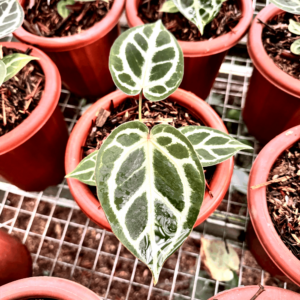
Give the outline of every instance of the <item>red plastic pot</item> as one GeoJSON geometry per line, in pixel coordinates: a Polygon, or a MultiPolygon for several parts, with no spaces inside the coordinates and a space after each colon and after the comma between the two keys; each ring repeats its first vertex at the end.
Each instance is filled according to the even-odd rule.
{"type": "Polygon", "coordinates": [[[265,26],[257,21],[259,19],[265,22],[273,18],[277,15],[284,12],[272,4],[265,7],[257,16],[253,22],[248,34],[248,51],[254,65],[254,69],[247,95],[244,109],[243,110],[243,118],[248,128],[250,134],[254,135],[261,143],[266,143],[283,131],[300,124],[300,81],[287,74],[278,67],[268,55],[263,46],[262,41],[262,31],[265,26]]]}
{"type": "MultiPolygon", "coordinates": [[[[250,300],[255,294],[259,288],[258,286],[247,286],[243,287],[240,287],[225,291],[220,293],[209,299],[210,300],[218,299],[219,300],[250,300]]],[[[300,295],[294,292],[284,289],[276,287],[270,286],[264,286],[265,291],[258,296],[257,300],[294,300],[300,300],[300,295]]]]}
{"type": "Polygon", "coordinates": [[[100,298],[93,292],[87,288],[75,282],[60,278],[52,277],[34,277],[20,280],[5,285],[0,288],[0,300],[14,300],[32,298],[49,298],[57,300],[99,300],[100,298]]]}
{"type": "MultiPolygon", "coordinates": [[[[262,248],[258,247],[252,247],[252,252],[258,262],[262,263],[262,267],[272,275],[281,278],[283,274],[291,281],[300,286],[300,262],[285,245],[278,234],[273,224],[268,211],[266,196],[266,187],[259,188],[254,190],[250,187],[265,182],[266,182],[270,171],[277,158],[281,155],[283,151],[291,147],[294,143],[300,139],[300,126],[296,126],[286,131],[279,135],[267,144],[259,154],[256,159],[251,170],[248,187],[248,206],[253,227],[262,248]],[[264,250],[276,267],[268,262],[263,251],[264,250]]],[[[252,239],[248,242],[251,246],[252,239]]],[[[253,239],[255,244],[255,236],[253,239]]]]}
{"type": "MultiPolygon", "coordinates": [[[[65,86],[72,92],[82,97],[97,98],[106,94],[114,90],[115,86],[111,77],[108,66],[108,62],[110,49],[113,43],[119,34],[119,29],[118,22],[124,7],[125,0],[115,0],[112,8],[102,20],[89,29],[79,34],[73,36],[49,38],[37,36],[30,33],[21,27],[14,32],[14,36],[21,41],[35,46],[41,49],[54,61],[58,68],[65,86]]],[[[19,0],[24,6],[25,0],[19,0]]]]}
{"type": "MultiPolygon", "coordinates": [[[[16,280],[28,277],[32,275],[32,260],[30,254],[25,245],[24,245],[19,241],[15,238],[0,230],[0,286],[16,280]]],[[[1,291],[0,293],[0,300],[1,298],[1,291]]]]}
{"type": "MultiPolygon", "coordinates": [[[[28,117],[19,125],[14,129],[0,138],[0,175],[13,184],[22,189],[28,191],[39,191],[43,190],[49,186],[58,184],[63,180],[64,174],[64,153],[68,138],[68,131],[62,114],[58,106],[61,88],[61,82],[59,73],[54,63],[41,51],[33,47],[29,47],[33,49],[31,55],[40,58],[39,63],[45,75],[45,89],[38,105],[28,117]]],[[[16,48],[25,52],[29,45],[19,43],[10,42],[0,44],[9,48],[16,48]]]]}
{"type": "MultiPolygon", "coordinates": [[[[83,153],[82,148],[90,131],[92,122],[90,121],[96,119],[96,112],[102,107],[108,111],[112,98],[115,106],[119,105],[129,97],[120,91],[116,91],[99,100],[90,107],[84,114],[77,123],[72,132],[67,146],[65,158],[65,165],[66,173],[73,171],[81,160],[83,153]]],[[[210,187],[214,196],[212,199],[206,191],[199,216],[194,226],[196,227],[211,215],[218,206],[226,193],[229,186],[233,170],[234,164],[233,158],[232,158],[218,165],[217,165],[211,182],[210,187]]],[[[193,94],[179,89],[168,98],[188,109],[190,113],[199,119],[202,124],[226,132],[228,132],[223,122],[213,109],[205,102],[193,94]]],[[[84,213],[92,220],[101,227],[111,231],[111,228],[107,220],[103,210],[99,205],[99,201],[93,195],[88,186],[75,179],[69,178],[67,180],[72,194],[75,200],[84,213]]]]}
{"type": "MultiPolygon", "coordinates": [[[[196,42],[178,41],[183,51],[184,57],[184,76],[180,88],[194,93],[202,99],[206,99],[208,96],[215,80],[228,49],[236,45],[241,38],[245,35],[251,22],[253,13],[252,1],[248,0],[238,0],[239,6],[242,12],[242,17],[237,25],[231,32],[212,40],[196,42]]],[[[132,27],[145,24],[138,15],[138,7],[141,0],[126,0],[126,14],[129,26],[132,27]]]]}

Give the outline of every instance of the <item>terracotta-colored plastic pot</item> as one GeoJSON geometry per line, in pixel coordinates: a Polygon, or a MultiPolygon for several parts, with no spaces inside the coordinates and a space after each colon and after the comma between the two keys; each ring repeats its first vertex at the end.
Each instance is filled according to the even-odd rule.
{"type": "MultiPolygon", "coordinates": [[[[110,49],[113,43],[120,33],[118,22],[124,7],[125,0],[114,0],[112,8],[102,20],[89,29],[76,35],[65,37],[48,38],[34,35],[27,31],[22,26],[14,32],[14,36],[21,41],[35,46],[41,49],[54,61],[58,68],[65,86],[72,92],[82,97],[88,97],[92,99],[96,99],[114,90],[115,86],[113,82],[109,71],[108,62],[110,49]]],[[[24,6],[25,0],[19,0],[24,6]]]]}
{"type": "MultiPolygon", "coordinates": [[[[250,187],[267,181],[270,170],[277,159],[282,153],[285,150],[291,147],[294,143],[300,139],[300,126],[296,126],[282,133],[267,144],[259,154],[256,159],[251,170],[248,187],[248,206],[253,227],[261,245],[271,260],[280,271],[278,273],[272,265],[268,266],[268,263],[262,261],[264,269],[274,276],[281,277],[282,273],[293,282],[300,286],[300,262],[285,245],[278,234],[273,224],[268,211],[266,196],[266,187],[256,189],[252,189],[250,187]]],[[[261,261],[262,250],[258,248],[252,247],[253,254],[258,261],[261,261]]]]}
{"type": "MultiPolygon", "coordinates": [[[[239,6],[242,12],[242,17],[234,29],[228,33],[215,39],[197,42],[178,41],[183,51],[184,57],[184,76],[180,88],[194,93],[202,99],[206,99],[208,96],[215,80],[228,49],[236,45],[241,38],[245,35],[251,22],[253,13],[252,1],[248,0],[238,0],[239,6]]],[[[138,7],[140,3],[140,0],[126,0],[126,14],[129,26],[132,27],[145,24],[138,15],[138,7]]]]}
{"type": "Polygon", "coordinates": [[[49,298],[57,300],[99,300],[100,298],[93,292],[87,288],[79,284],[72,281],[60,278],[52,277],[33,277],[15,281],[0,287],[0,300],[15,300],[31,298],[49,298]]]}
{"type": "MultiPolygon", "coordinates": [[[[95,120],[97,111],[102,107],[108,111],[112,98],[115,106],[119,105],[129,97],[120,91],[116,91],[99,100],[90,107],[84,114],[77,123],[72,132],[67,146],[65,158],[65,166],[67,174],[75,169],[78,164],[82,159],[83,152],[82,148],[91,129],[91,120],[95,120]]],[[[195,224],[197,226],[210,216],[218,206],[226,193],[229,186],[233,170],[234,164],[233,158],[217,165],[211,182],[210,187],[214,196],[212,199],[207,191],[202,206],[201,211],[195,224]]],[[[202,124],[226,132],[228,132],[223,122],[213,109],[205,102],[193,94],[179,89],[168,98],[188,109],[190,113],[199,119],[202,124]]],[[[88,186],[75,179],[68,178],[68,183],[72,194],[77,203],[85,214],[98,225],[110,231],[111,228],[105,216],[103,209],[99,206],[99,202],[93,195],[88,186]]]]}
{"type": "Polygon", "coordinates": [[[283,131],[300,124],[300,81],[289,75],[276,66],[272,59],[268,55],[264,48],[262,41],[262,31],[265,26],[257,21],[259,19],[265,22],[284,12],[272,4],[265,7],[257,16],[253,22],[248,34],[248,51],[254,65],[254,71],[250,83],[243,113],[243,118],[248,128],[249,132],[257,138],[261,143],[266,143],[283,131]]]}
{"type": "MultiPolygon", "coordinates": [[[[16,280],[28,277],[32,275],[32,260],[30,254],[25,245],[24,245],[19,241],[15,238],[0,230],[0,286],[16,280]]],[[[1,298],[1,291],[0,293],[0,300],[1,298]]]]}
{"type": "MultiPolygon", "coordinates": [[[[218,299],[219,300],[250,300],[255,294],[259,288],[258,286],[243,286],[245,287],[240,287],[225,291],[220,293],[209,299],[210,300],[218,299]]],[[[257,298],[257,300],[300,300],[300,295],[294,292],[284,289],[276,287],[270,286],[265,286],[264,289],[265,289],[257,298]]]]}
{"type": "MultiPolygon", "coordinates": [[[[64,174],[64,153],[68,138],[68,133],[65,121],[58,105],[61,88],[61,82],[59,73],[54,63],[41,51],[33,47],[29,47],[33,49],[31,55],[40,58],[39,63],[45,75],[45,88],[41,99],[38,105],[28,117],[19,125],[11,131],[0,138],[0,175],[13,184],[22,189],[28,191],[40,191],[51,185],[57,185],[63,180],[64,174]]],[[[14,42],[0,44],[9,48],[16,48],[25,52],[29,45],[14,42]]]]}

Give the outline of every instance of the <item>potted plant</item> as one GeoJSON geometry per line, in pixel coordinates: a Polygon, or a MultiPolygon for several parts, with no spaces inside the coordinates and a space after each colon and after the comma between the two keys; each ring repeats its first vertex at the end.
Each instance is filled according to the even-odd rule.
{"type": "MultiPolygon", "coordinates": [[[[174,36],[159,22],[133,28],[123,33],[115,42],[110,53],[110,68],[114,82],[120,90],[130,96],[139,95],[138,105],[134,109],[138,110],[139,121],[134,114],[133,120],[125,121],[106,135],[106,139],[102,139],[100,149],[92,152],[77,165],[82,158],[82,147],[89,132],[97,109],[102,108],[98,112],[97,121],[98,127],[103,126],[103,122],[111,112],[105,110],[110,105],[112,110],[123,102],[127,96],[120,92],[115,92],[102,99],[88,110],[85,117],[77,125],[68,144],[66,155],[66,167],[68,182],[72,193],[79,204],[90,217],[101,223],[107,218],[106,227],[110,227],[118,238],[135,256],[148,265],[156,283],[164,261],[181,245],[192,229],[197,220],[205,191],[205,179],[201,163],[205,166],[214,165],[228,159],[239,150],[252,148],[235,140],[228,135],[218,130],[203,126],[185,126],[177,129],[165,122],[174,123],[174,118],[162,118],[149,120],[147,116],[152,115],[149,108],[148,114],[143,106],[143,95],[150,102],[144,102],[145,107],[156,107],[161,103],[172,106],[169,102],[158,102],[170,96],[172,100],[183,98],[177,102],[191,109],[195,107],[194,114],[200,115],[198,109],[208,105],[202,105],[200,100],[181,90],[174,92],[181,83],[183,72],[183,54],[174,36]],[[97,187],[97,193],[101,203],[101,210],[94,206],[92,197],[82,185],[73,185],[78,180],[97,187]],[[164,123],[153,127],[153,122],[164,123]],[[95,208],[93,214],[88,213],[95,208]]],[[[229,173],[224,172],[227,184],[232,172],[232,163],[228,162],[229,173]]],[[[124,118],[129,118],[129,108],[124,113],[124,118]]],[[[203,117],[210,110],[202,111],[203,117]]],[[[211,113],[212,118],[216,119],[216,114],[211,113]]],[[[218,188],[224,193],[223,187],[218,188]]]]}
{"type": "MultiPolygon", "coordinates": [[[[25,245],[21,244],[17,239],[0,230],[0,286],[16,280],[28,277],[32,275],[32,260],[29,252],[25,245]]],[[[3,295],[0,293],[1,297],[3,295]]]]}
{"type": "Polygon", "coordinates": [[[228,50],[232,47],[237,44],[247,31],[252,19],[253,11],[252,2],[248,0],[228,1],[211,1],[207,2],[199,0],[190,1],[187,5],[185,1],[171,0],[153,0],[149,1],[129,0],[126,3],[126,14],[129,26],[132,27],[155,21],[160,18],[164,24],[176,37],[183,52],[185,65],[183,82],[180,87],[186,90],[194,93],[202,99],[206,99],[209,94],[224,58],[228,50]]]}
{"type": "Polygon", "coordinates": [[[1,300],[10,300],[39,298],[49,298],[57,300],[72,300],[76,299],[87,300],[99,300],[99,297],[89,289],[75,282],[68,280],[60,278],[50,277],[33,277],[15,281],[0,287],[0,294],[1,300]]]}
{"type": "Polygon", "coordinates": [[[291,281],[300,286],[300,262],[299,257],[296,257],[299,250],[297,224],[294,223],[294,218],[299,217],[299,213],[293,208],[298,206],[297,197],[297,189],[293,182],[298,182],[298,168],[294,166],[297,159],[295,157],[300,137],[300,126],[296,126],[282,133],[269,142],[258,155],[251,170],[248,187],[248,204],[252,225],[259,241],[262,247],[252,247],[253,242],[259,245],[254,234],[249,235],[249,244],[254,255],[262,266],[273,275],[282,278],[283,274],[291,281]],[[276,267],[266,262],[264,250],[276,267]],[[293,218],[291,218],[285,211],[292,212],[293,218]],[[296,174],[289,174],[291,171],[291,167],[296,174]]]}
{"type": "Polygon", "coordinates": [[[261,142],[265,144],[281,132],[299,124],[300,120],[299,116],[300,110],[299,100],[300,96],[300,91],[299,76],[295,70],[299,69],[299,54],[295,50],[296,42],[299,38],[299,34],[297,30],[300,12],[291,7],[297,2],[291,2],[285,6],[280,5],[281,1],[270,1],[275,4],[267,5],[255,18],[249,31],[248,40],[248,51],[254,65],[254,68],[249,87],[243,112],[243,118],[248,128],[249,132],[253,135],[261,142]]]}
{"type": "Polygon", "coordinates": [[[87,1],[78,2],[72,1],[39,1],[35,2],[23,0],[21,2],[25,12],[25,19],[22,26],[13,34],[17,39],[25,43],[33,45],[41,49],[54,61],[58,68],[65,86],[72,92],[82,97],[88,97],[92,99],[96,99],[114,90],[114,85],[109,73],[108,64],[108,58],[110,49],[114,41],[119,34],[119,29],[118,22],[124,7],[125,0],[100,0],[87,2],[87,1]]]}
{"type": "MultiPolygon", "coordinates": [[[[61,182],[64,176],[63,164],[65,147],[68,139],[68,133],[63,116],[58,106],[61,88],[60,76],[56,67],[49,57],[39,50],[20,43],[11,42],[9,43],[0,43],[0,81],[1,85],[0,134],[0,175],[13,184],[26,191],[40,191],[51,185],[55,185],[61,182]]],[[[1,37],[13,31],[22,23],[23,13],[22,9],[16,0],[7,0],[3,7],[3,15],[9,16],[1,19],[1,26],[4,30],[1,37]]]]}
{"type": "Polygon", "coordinates": [[[220,293],[209,299],[210,300],[216,299],[219,300],[233,300],[231,299],[242,300],[246,299],[249,300],[270,300],[274,299],[287,300],[300,300],[300,295],[294,292],[284,289],[276,287],[270,286],[266,286],[264,287],[260,285],[259,287],[255,286],[249,286],[239,287],[229,290],[220,293]]]}

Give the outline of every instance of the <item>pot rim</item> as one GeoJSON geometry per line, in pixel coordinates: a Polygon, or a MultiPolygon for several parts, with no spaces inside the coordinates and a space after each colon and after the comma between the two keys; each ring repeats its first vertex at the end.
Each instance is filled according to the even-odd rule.
{"type": "MultiPolygon", "coordinates": [[[[85,143],[86,139],[91,127],[91,120],[96,118],[95,114],[101,107],[108,109],[112,98],[118,104],[129,96],[118,90],[100,99],[91,106],[81,117],[72,131],[67,145],[65,157],[65,169],[67,174],[74,170],[82,158],[82,147],[85,143]]],[[[234,162],[232,158],[218,165],[217,165],[210,185],[214,198],[210,197],[207,191],[206,191],[203,203],[198,217],[194,227],[199,225],[213,213],[223,199],[228,189],[233,171],[234,162]]],[[[93,195],[88,186],[73,178],[67,178],[68,185],[75,200],[83,212],[93,221],[105,229],[111,231],[111,228],[102,209],[98,200],[93,195]]],[[[170,97],[180,104],[185,103],[188,110],[193,111],[204,124],[220,130],[227,133],[227,130],[223,122],[214,110],[205,102],[192,93],[178,88],[170,97]]]]}
{"type": "Polygon", "coordinates": [[[66,279],[54,277],[32,277],[15,281],[7,284],[0,287],[0,300],[15,300],[26,297],[49,297],[54,298],[60,300],[72,300],[76,299],[85,300],[99,300],[99,297],[93,292],[87,288],[75,282],[66,279]]]}
{"type": "Polygon", "coordinates": [[[44,53],[35,47],[25,44],[17,42],[1,42],[0,45],[9,48],[15,48],[25,52],[29,48],[33,49],[30,55],[41,58],[37,61],[40,65],[45,75],[45,87],[42,96],[38,105],[24,121],[15,128],[6,134],[0,137],[0,156],[14,149],[24,143],[34,135],[49,119],[56,108],[59,100],[61,89],[61,79],[57,68],[50,58],[44,53]]]}
{"type": "MultiPolygon", "coordinates": [[[[241,5],[242,17],[238,23],[232,31],[224,35],[211,40],[205,41],[199,41],[195,42],[183,41],[177,40],[183,51],[184,57],[195,57],[208,56],[226,51],[236,45],[241,38],[245,35],[249,27],[252,20],[253,12],[252,1],[246,0],[238,0],[241,5]]],[[[130,27],[139,26],[144,24],[140,17],[138,17],[138,12],[137,7],[140,0],[127,0],[126,3],[126,8],[125,6],[127,20],[130,27]]]]}
{"type": "MultiPolygon", "coordinates": [[[[238,287],[228,290],[221,292],[218,294],[207,300],[211,300],[216,299],[216,297],[220,300],[238,300],[251,299],[247,297],[252,296],[253,296],[258,289],[258,285],[249,285],[251,286],[246,286],[238,287]]],[[[270,299],[291,300],[298,300],[300,299],[300,295],[298,293],[285,289],[277,287],[271,286],[264,286],[265,291],[260,295],[258,299],[262,300],[265,299],[270,299]],[[284,298],[281,297],[284,296],[284,298]]]]}
{"type": "MultiPolygon", "coordinates": [[[[16,30],[13,34],[15,37],[23,42],[34,45],[48,51],[55,52],[60,52],[74,50],[90,44],[95,42],[103,37],[111,31],[115,25],[117,25],[120,17],[123,11],[125,4],[125,0],[114,0],[114,2],[111,9],[103,19],[87,30],[78,34],[70,36],[64,37],[58,37],[50,38],[37,36],[25,30],[22,26],[16,30]]],[[[24,4],[26,0],[18,0],[24,4]]]]}
{"type": "Polygon", "coordinates": [[[264,23],[273,18],[277,15],[285,12],[272,4],[267,6],[257,15],[252,24],[249,31],[247,44],[248,52],[256,69],[269,81],[275,86],[289,94],[299,98],[300,92],[300,81],[281,70],[273,61],[269,56],[264,48],[262,41],[262,32],[264,25],[258,22],[258,19],[261,19],[264,23]]]}
{"type": "Polygon", "coordinates": [[[300,286],[300,262],[285,245],[278,234],[273,224],[268,211],[266,195],[266,187],[262,187],[258,189],[252,190],[251,186],[266,182],[270,171],[277,158],[283,153],[283,151],[291,147],[296,141],[300,139],[300,125],[283,132],[268,143],[262,150],[257,157],[252,167],[250,174],[248,186],[248,207],[253,227],[262,246],[273,262],[288,278],[296,284],[300,286]]]}

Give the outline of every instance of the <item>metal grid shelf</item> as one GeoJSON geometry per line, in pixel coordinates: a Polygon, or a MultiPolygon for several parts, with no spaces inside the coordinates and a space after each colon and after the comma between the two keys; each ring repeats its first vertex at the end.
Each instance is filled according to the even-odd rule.
{"type": "MultiPolygon", "coordinates": [[[[228,284],[211,279],[203,269],[199,252],[200,237],[224,240],[235,248],[241,259],[239,273],[239,286],[262,283],[268,285],[274,285],[300,292],[300,288],[294,285],[280,282],[261,269],[252,256],[243,240],[249,219],[247,207],[246,190],[249,171],[255,158],[261,147],[248,133],[241,116],[252,68],[251,60],[243,57],[247,57],[246,49],[239,45],[233,52],[236,56],[227,56],[223,64],[207,102],[213,107],[222,118],[231,135],[239,140],[243,140],[254,147],[254,151],[243,151],[236,155],[234,175],[229,189],[224,199],[216,211],[202,224],[195,229],[182,247],[167,260],[161,273],[159,283],[153,288],[151,275],[146,266],[133,257],[117,240],[113,234],[98,227],[83,214],[73,199],[66,182],[39,193],[28,193],[0,180],[0,228],[17,237],[29,248],[33,259],[35,276],[56,276],[73,280],[89,288],[99,295],[101,299],[132,299],[157,299],[192,299],[205,300],[210,296],[228,288],[228,284]],[[204,297],[203,290],[208,291],[204,297]]],[[[85,109],[85,101],[74,98],[68,91],[62,90],[60,105],[70,132],[85,109]]],[[[261,0],[254,1],[255,13],[259,12],[267,3],[261,0]]]]}

